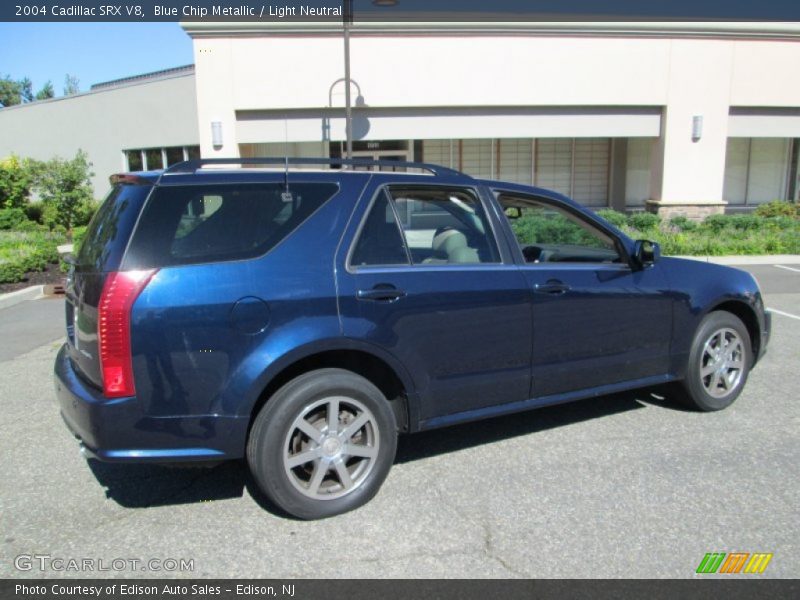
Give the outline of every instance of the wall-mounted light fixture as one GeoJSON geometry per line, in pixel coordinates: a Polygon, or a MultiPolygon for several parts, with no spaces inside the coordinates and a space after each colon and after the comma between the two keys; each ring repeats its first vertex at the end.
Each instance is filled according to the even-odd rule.
{"type": "Polygon", "coordinates": [[[212,121],[211,124],[212,144],[215,149],[220,149],[223,145],[222,121],[212,121]]]}
{"type": "Polygon", "coordinates": [[[697,142],[702,138],[703,124],[703,116],[697,115],[692,117],[692,129],[691,138],[693,142],[697,142]]]}

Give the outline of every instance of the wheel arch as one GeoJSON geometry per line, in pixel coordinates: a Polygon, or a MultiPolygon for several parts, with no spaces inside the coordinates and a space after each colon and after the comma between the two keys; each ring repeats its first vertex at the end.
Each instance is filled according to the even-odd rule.
{"type": "Polygon", "coordinates": [[[411,378],[403,366],[393,357],[380,349],[359,343],[353,340],[337,340],[324,343],[317,343],[294,351],[272,363],[258,383],[259,389],[255,400],[245,413],[249,419],[248,434],[254,418],[276,391],[289,381],[306,372],[324,368],[340,368],[360,375],[375,385],[380,390],[390,403],[400,432],[412,431],[417,429],[418,415],[415,387],[411,378]]]}
{"type": "Polygon", "coordinates": [[[703,316],[716,312],[725,311],[737,316],[744,324],[748,332],[750,338],[753,361],[760,355],[761,331],[758,318],[754,309],[745,301],[733,299],[726,299],[714,304],[703,316]]]}

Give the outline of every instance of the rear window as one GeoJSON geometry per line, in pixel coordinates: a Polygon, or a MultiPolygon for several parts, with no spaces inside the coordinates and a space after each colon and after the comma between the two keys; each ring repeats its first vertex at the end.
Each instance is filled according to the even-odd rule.
{"type": "Polygon", "coordinates": [[[111,191],[90,222],[86,235],[80,247],[77,257],[78,269],[84,271],[88,270],[100,272],[117,270],[140,211],[152,187],[145,185],[118,184],[111,191]]]}
{"type": "Polygon", "coordinates": [[[157,188],[146,205],[125,259],[127,269],[149,268],[252,258],[264,254],[285,238],[338,191],[338,185],[327,183],[293,183],[288,193],[283,183],[264,184],[233,184],[192,186],[168,186],[157,188]]]}

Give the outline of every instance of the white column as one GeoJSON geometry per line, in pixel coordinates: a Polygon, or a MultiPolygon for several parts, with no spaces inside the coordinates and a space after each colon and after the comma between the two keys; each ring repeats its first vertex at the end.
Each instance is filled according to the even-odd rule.
{"type": "Polygon", "coordinates": [[[662,131],[653,154],[650,208],[664,215],[677,214],[698,217],[720,212],[724,209],[723,192],[726,144],[728,132],[730,89],[734,55],[733,42],[721,40],[671,40],[670,66],[667,103],[662,120],[662,131]],[[702,135],[698,138],[692,138],[693,117],[702,118],[702,135]]]}

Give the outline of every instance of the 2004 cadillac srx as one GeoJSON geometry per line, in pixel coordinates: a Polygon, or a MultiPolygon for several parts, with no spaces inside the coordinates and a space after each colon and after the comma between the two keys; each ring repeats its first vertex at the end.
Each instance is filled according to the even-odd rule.
{"type": "Polygon", "coordinates": [[[114,175],[113,189],[91,223],[67,281],[67,339],[55,363],[56,388],[64,421],[90,455],[102,460],[179,462],[246,458],[258,485],[277,506],[300,518],[321,518],[353,509],[374,497],[393,464],[397,435],[640,387],[675,382],[688,404],[704,412],[726,408],[740,395],[750,370],[766,350],[770,324],[757,283],[749,274],[731,268],[661,256],[657,243],[631,239],[587,209],[558,194],[529,186],[476,179],[435,165],[331,160],[238,159],[188,161],[162,171],[114,175]],[[342,166],[376,168],[380,171],[333,168],[342,166]]]}

